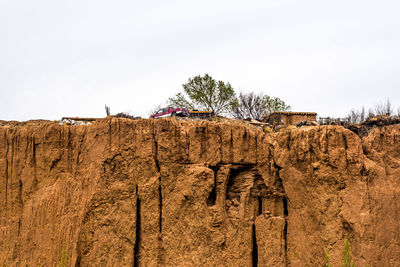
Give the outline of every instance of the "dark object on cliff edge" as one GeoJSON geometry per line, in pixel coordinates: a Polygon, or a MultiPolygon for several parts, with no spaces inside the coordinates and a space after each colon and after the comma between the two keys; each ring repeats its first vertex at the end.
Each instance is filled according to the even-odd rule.
{"type": "Polygon", "coordinates": [[[140,117],[136,117],[132,115],[131,115],[128,113],[121,112],[117,114],[112,116],[112,117],[121,118],[125,118],[134,120],[142,118],[140,117]]]}
{"type": "Polygon", "coordinates": [[[379,115],[375,117],[371,118],[364,122],[360,124],[348,124],[344,125],[344,127],[352,131],[358,135],[361,136],[366,136],[370,130],[376,127],[380,127],[397,124],[400,124],[400,116],[391,116],[387,114],[385,115],[379,115]]]}

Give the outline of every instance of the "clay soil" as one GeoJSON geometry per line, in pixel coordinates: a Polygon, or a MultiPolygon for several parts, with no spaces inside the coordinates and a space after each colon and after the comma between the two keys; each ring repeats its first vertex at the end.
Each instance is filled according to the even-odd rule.
{"type": "Polygon", "coordinates": [[[2,266],[54,266],[66,259],[68,266],[321,266],[324,262],[324,254],[328,249],[334,266],[340,266],[345,239],[349,240],[354,261],[361,266],[400,266],[400,124],[376,127],[362,137],[340,126],[309,126],[268,134],[255,127],[229,122],[161,120],[110,118],[97,121],[89,125],[62,125],[50,122],[33,123],[22,125],[17,123],[0,125],[0,262],[2,266]]]}

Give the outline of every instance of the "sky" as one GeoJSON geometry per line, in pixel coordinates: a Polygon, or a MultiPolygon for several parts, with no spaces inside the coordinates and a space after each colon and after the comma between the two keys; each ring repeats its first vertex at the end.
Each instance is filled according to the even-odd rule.
{"type": "Polygon", "coordinates": [[[64,116],[102,117],[106,115],[104,105],[110,106],[112,114],[128,112],[135,116],[148,117],[151,110],[182,90],[182,86],[189,78],[207,73],[215,79],[230,83],[237,92],[255,92],[281,98],[296,111],[314,111],[320,116],[344,117],[352,108],[372,107],[389,99],[396,111],[400,104],[400,0],[338,0],[332,1],[310,0],[229,1],[155,0],[140,1],[68,0],[0,0],[0,120],[59,119],[64,116]]]}

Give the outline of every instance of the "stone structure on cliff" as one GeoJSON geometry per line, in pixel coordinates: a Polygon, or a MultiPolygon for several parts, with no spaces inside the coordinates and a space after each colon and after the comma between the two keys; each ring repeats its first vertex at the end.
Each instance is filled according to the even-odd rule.
{"type": "Polygon", "coordinates": [[[323,263],[325,250],[329,249],[333,263],[340,264],[344,238],[349,238],[355,261],[362,265],[379,266],[397,266],[400,261],[400,201],[400,126],[396,125],[374,129],[362,139],[354,133],[339,126],[306,127],[268,134],[250,126],[200,121],[178,121],[173,119],[151,120],[133,120],[109,118],[89,125],[71,126],[48,123],[36,126],[0,126],[0,261],[6,266],[53,266],[59,263],[62,254],[67,255],[70,266],[319,266],[323,263]]]}
{"type": "Polygon", "coordinates": [[[281,125],[279,124],[288,125],[295,125],[302,122],[314,122],[318,119],[316,119],[317,113],[313,112],[296,112],[283,111],[279,112],[274,112],[268,115],[264,120],[264,121],[269,123],[273,125],[281,125]]]}

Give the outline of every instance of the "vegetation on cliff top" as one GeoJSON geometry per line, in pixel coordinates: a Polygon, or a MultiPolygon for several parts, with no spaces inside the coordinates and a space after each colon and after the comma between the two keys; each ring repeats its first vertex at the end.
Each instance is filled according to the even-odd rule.
{"type": "Polygon", "coordinates": [[[169,99],[168,104],[173,106],[182,107],[189,109],[200,109],[211,110],[217,115],[230,115],[236,118],[243,119],[249,118],[261,120],[266,115],[275,111],[285,111],[291,109],[284,101],[279,98],[270,96],[262,93],[256,94],[252,92],[248,93],[240,93],[238,97],[236,96],[236,92],[229,82],[217,81],[206,73],[203,77],[199,75],[192,78],[189,78],[187,83],[182,85],[183,87],[184,93],[179,93],[169,99]]]}

